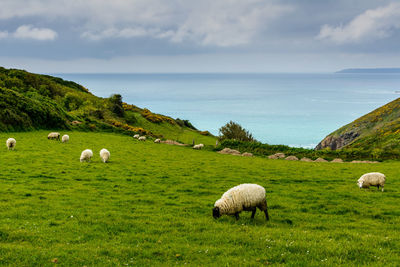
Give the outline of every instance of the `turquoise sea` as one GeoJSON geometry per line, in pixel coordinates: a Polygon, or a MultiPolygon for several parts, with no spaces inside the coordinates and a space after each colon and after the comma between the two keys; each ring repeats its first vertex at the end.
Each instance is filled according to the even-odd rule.
{"type": "Polygon", "coordinates": [[[114,93],[118,93],[122,95],[125,102],[176,118],[189,119],[198,129],[208,130],[214,134],[218,134],[218,129],[227,122],[231,120],[239,123],[253,134],[257,140],[272,144],[284,144],[294,146],[313,147],[329,133],[380,106],[399,97],[396,91],[400,91],[400,74],[242,74],[102,74],[51,74],[65,79],[74,81],[85,86],[94,94],[103,97],[107,97],[114,93]]]}

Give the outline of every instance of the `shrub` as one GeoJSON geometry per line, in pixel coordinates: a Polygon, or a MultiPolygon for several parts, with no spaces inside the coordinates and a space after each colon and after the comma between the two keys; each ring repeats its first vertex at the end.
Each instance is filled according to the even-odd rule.
{"type": "Polygon", "coordinates": [[[109,100],[111,104],[111,111],[119,117],[123,117],[124,113],[124,110],[122,100],[122,96],[119,94],[113,94],[109,99],[109,100]]]}
{"type": "Polygon", "coordinates": [[[219,137],[220,140],[230,139],[242,141],[255,141],[251,133],[243,128],[242,126],[237,123],[230,121],[230,122],[223,126],[219,129],[220,136],[219,137]]]}

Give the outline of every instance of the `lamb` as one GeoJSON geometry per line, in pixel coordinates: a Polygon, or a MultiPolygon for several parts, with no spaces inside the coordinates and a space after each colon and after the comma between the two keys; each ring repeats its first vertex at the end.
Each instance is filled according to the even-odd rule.
{"type": "Polygon", "coordinates": [[[88,149],[87,149],[83,151],[82,152],[80,158],[80,162],[84,162],[85,161],[90,162],[91,158],[93,155],[93,154],[92,150],[88,149]]]}
{"type": "Polygon", "coordinates": [[[52,132],[48,134],[48,139],[53,139],[60,140],[60,133],[56,132],[52,132]]]}
{"type": "Polygon", "coordinates": [[[65,143],[69,141],[69,135],[63,135],[62,138],[62,142],[65,143]]]}
{"type": "Polygon", "coordinates": [[[136,134],[132,137],[137,139],[141,136],[139,134],[136,134]]]}
{"type": "Polygon", "coordinates": [[[369,188],[369,186],[376,186],[379,191],[379,187],[382,187],[382,193],[384,190],[384,185],[386,180],[386,176],[384,174],[377,172],[373,172],[371,173],[367,173],[363,175],[359,178],[357,183],[360,189],[363,188],[369,188]]]}
{"type": "Polygon", "coordinates": [[[146,141],[146,136],[141,136],[137,139],[140,141],[146,141]]]}
{"type": "Polygon", "coordinates": [[[252,211],[251,219],[253,219],[256,212],[256,207],[265,212],[266,220],[270,220],[269,219],[267,204],[265,190],[262,186],[255,184],[241,184],[237,186],[230,189],[222,195],[220,199],[215,202],[213,210],[213,217],[216,219],[223,215],[235,215],[236,219],[239,220],[239,213],[243,211],[252,211]]]}
{"type": "Polygon", "coordinates": [[[161,143],[161,140],[159,139],[155,139],[154,143],[161,143]]]}
{"type": "Polygon", "coordinates": [[[194,149],[198,149],[199,150],[203,148],[204,146],[204,144],[196,144],[198,145],[194,145],[193,148],[194,149]]]}
{"type": "Polygon", "coordinates": [[[110,152],[106,149],[104,148],[100,150],[100,156],[102,160],[104,163],[108,162],[108,161],[110,157],[110,152]]]}
{"type": "Polygon", "coordinates": [[[16,144],[16,140],[13,138],[8,138],[6,142],[6,147],[7,145],[8,150],[14,150],[16,144]]]}

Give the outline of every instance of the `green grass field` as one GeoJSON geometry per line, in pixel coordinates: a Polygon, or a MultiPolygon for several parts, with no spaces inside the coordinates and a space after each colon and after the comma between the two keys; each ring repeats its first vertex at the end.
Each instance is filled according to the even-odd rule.
{"type": "Polygon", "coordinates": [[[66,144],[47,140],[47,131],[23,133],[0,133],[0,196],[0,265],[19,266],[52,266],[56,258],[59,266],[130,266],[134,265],[151,266],[187,265],[238,266],[246,265],[255,266],[267,264],[301,266],[334,266],[341,265],[400,266],[400,195],[399,162],[372,164],[349,164],[291,162],[254,157],[250,158],[219,154],[209,151],[195,151],[189,148],[137,141],[128,136],[102,133],[68,132],[71,141],[66,144]],[[256,183],[266,187],[270,219],[267,223],[263,214],[258,211],[254,220],[250,219],[251,212],[242,212],[239,220],[226,216],[214,221],[212,215],[213,204],[228,189],[241,183],[256,183]],[[374,189],[359,190],[355,182],[362,174],[378,170],[388,175],[384,193],[374,189]],[[93,149],[94,157],[91,163],[79,163],[80,152],[87,148],[93,149]],[[104,147],[111,152],[110,162],[105,164],[100,161],[99,150],[104,147]],[[4,143],[9,136],[17,139],[16,151],[8,151],[4,143]]]}

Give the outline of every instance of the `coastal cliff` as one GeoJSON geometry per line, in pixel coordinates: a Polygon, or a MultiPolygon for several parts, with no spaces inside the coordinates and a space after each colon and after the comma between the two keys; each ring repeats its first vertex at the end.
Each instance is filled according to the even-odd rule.
{"type": "Polygon", "coordinates": [[[314,149],[319,150],[328,148],[332,150],[335,150],[343,148],[356,148],[370,151],[374,150],[379,152],[378,150],[387,152],[388,151],[400,150],[400,98],[399,98],[367,114],[344,126],[325,137],[314,149]]]}

